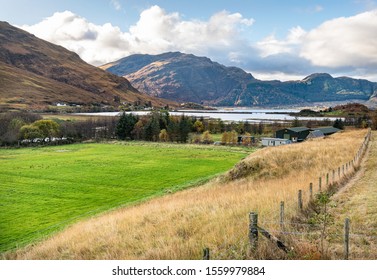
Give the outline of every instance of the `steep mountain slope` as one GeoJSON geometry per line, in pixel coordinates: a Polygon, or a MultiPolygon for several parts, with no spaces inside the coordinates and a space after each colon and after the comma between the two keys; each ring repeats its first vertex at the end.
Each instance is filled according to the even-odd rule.
{"type": "Polygon", "coordinates": [[[153,96],[158,96],[181,102],[194,102],[212,105],[229,106],[255,106],[299,104],[305,103],[327,101],[342,101],[354,99],[367,100],[377,95],[377,84],[364,80],[351,79],[346,77],[334,78],[328,74],[313,74],[300,81],[281,82],[277,81],[263,81],[255,79],[252,75],[239,68],[223,66],[207,58],[175,52],[158,55],[133,55],[103,66],[101,68],[118,75],[126,77],[137,88],[153,96]]]}
{"type": "Polygon", "coordinates": [[[108,105],[117,106],[124,102],[135,102],[146,103],[150,101],[155,105],[163,106],[165,102],[141,93],[131,86],[130,82],[126,79],[101,70],[82,61],[78,55],[63,48],[40,39],[5,22],[0,22],[0,106],[8,108],[43,108],[58,103],[73,103],[87,106],[94,105],[101,106],[108,105]]]}
{"type": "Polygon", "coordinates": [[[254,80],[253,76],[236,67],[226,67],[210,60],[204,57],[199,57],[192,55],[175,52],[152,56],[154,55],[134,55],[100,67],[118,75],[123,76],[130,80],[133,85],[140,90],[152,95],[182,102],[187,101],[199,103],[217,104],[232,96],[238,96],[240,92],[243,92],[248,84],[254,80]]]}

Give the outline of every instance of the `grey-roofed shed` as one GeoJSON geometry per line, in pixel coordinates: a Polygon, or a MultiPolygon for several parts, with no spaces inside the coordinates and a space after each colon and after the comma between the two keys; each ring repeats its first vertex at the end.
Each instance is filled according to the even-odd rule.
{"type": "Polygon", "coordinates": [[[321,128],[317,128],[315,129],[320,131],[326,136],[336,133],[342,130],[339,129],[334,127],[319,127],[321,128]]]}
{"type": "Polygon", "coordinates": [[[315,130],[311,131],[308,135],[306,139],[310,139],[321,138],[325,137],[324,133],[322,131],[318,130],[315,130]]]}

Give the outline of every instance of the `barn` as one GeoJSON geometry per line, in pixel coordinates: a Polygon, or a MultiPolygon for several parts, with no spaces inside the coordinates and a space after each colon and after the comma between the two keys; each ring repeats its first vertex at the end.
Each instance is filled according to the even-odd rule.
{"type": "Polygon", "coordinates": [[[293,142],[299,142],[304,141],[309,134],[310,133],[310,129],[306,127],[290,127],[292,128],[287,128],[279,130],[277,130],[275,135],[276,137],[277,138],[288,139],[292,141],[293,142]]]}

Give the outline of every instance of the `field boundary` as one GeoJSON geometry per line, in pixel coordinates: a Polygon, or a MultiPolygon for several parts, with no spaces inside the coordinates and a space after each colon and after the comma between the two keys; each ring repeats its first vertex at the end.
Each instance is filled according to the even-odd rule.
{"type": "MultiPolygon", "coordinates": [[[[369,129],[361,145],[351,161],[342,164],[337,168],[318,176],[318,184],[308,183],[308,188],[297,190],[297,201],[281,201],[273,215],[277,218],[267,220],[262,217],[255,211],[249,212],[249,224],[248,235],[250,255],[258,259],[259,249],[259,234],[267,238],[271,244],[265,246],[271,246],[285,253],[280,258],[301,258],[297,254],[295,244],[305,238],[314,241],[320,240],[319,253],[315,258],[323,258],[326,253],[324,247],[324,239],[342,239],[344,246],[343,259],[349,259],[349,250],[351,237],[371,237],[377,239],[377,235],[356,233],[351,232],[350,227],[350,219],[346,218],[343,223],[344,227],[342,232],[332,233],[326,232],[330,222],[325,220],[328,218],[328,209],[322,214],[323,209],[318,209],[318,207],[329,207],[330,197],[345,186],[356,176],[362,162],[366,156],[371,138],[371,129],[369,129]],[[317,217],[317,220],[310,218],[313,212],[323,216],[317,217]]],[[[210,255],[210,248],[205,247],[203,251],[203,259],[208,260],[210,255]]]]}

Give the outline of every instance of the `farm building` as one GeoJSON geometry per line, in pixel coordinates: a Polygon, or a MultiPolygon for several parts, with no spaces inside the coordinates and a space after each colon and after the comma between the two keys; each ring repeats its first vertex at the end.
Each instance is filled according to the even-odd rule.
{"type": "Polygon", "coordinates": [[[291,140],[293,142],[297,142],[304,141],[309,134],[310,133],[310,129],[306,127],[294,127],[290,128],[287,128],[279,130],[277,130],[275,136],[277,137],[275,138],[287,139],[291,140]]]}
{"type": "Polygon", "coordinates": [[[323,127],[317,128],[315,129],[320,131],[326,136],[336,133],[342,130],[339,129],[334,127],[329,126],[331,127],[323,127]]]}
{"type": "Polygon", "coordinates": [[[262,146],[278,146],[282,145],[291,144],[292,142],[292,141],[288,139],[274,138],[263,138],[261,139],[262,143],[262,146]]]}
{"type": "Polygon", "coordinates": [[[308,140],[309,139],[321,138],[325,137],[324,133],[322,131],[318,130],[311,130],[306,139],[308,140]]]}

